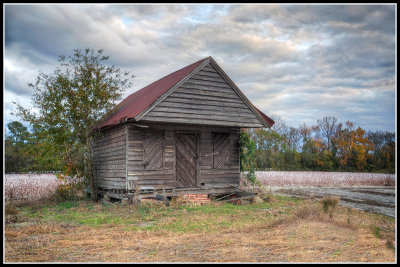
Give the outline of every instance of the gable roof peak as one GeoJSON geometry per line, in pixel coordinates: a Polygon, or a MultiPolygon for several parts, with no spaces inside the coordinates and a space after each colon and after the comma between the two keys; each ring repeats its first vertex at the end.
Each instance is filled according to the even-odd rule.
{"type": "Polygon", "coordinates": [[[102,119],[99,123],[94,126],[93,130],[102,128],[108,126],[116,125],[129,119],[140,120],[143,116],[146,113],[155,106],[171,92],[192,76],[198,71],[211,62],[218,72],[231,84],[232,84],[234,89],[257,115],[258,115],[261,121],[267,121],[266,126],[272,126],[273,121],[266,120],[267,116],[258,110],[254,110],[253,106],[244,95],[219,66],[211,55],[176,71],[171,73],[160,79],[131,94],[119,103],[116,107],[114,112],[108,116],[102,119]]]}

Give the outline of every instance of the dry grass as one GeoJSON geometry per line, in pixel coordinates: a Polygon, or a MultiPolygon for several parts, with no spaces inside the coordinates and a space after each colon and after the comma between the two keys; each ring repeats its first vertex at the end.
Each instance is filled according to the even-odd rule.
{"type": "Polygon", "coordinates": [[[323,209],[325,213],[329,213],[330,218],[333,218],[333,215],[334,211],[338,205],[340,200],[340,198],[336,196],[325,196],[319,201],[322,203],[323,209]]]}
{"type": "MultiPolygon", "coordinates": [[[[24,223],[13,223],[5,225],[5,262],[12,262],[391,262],[395,262],[394,220],[387,217],[354,210],[349,214],[346,208],[338,206],[333,219],[323,212],[320,202],[311,200],[301,201],[275,196],[271,202],[263,204],[236,206],[218,203],[199,207],[153,207],[149,205],[134,208],[129,206],[115,205],[108,207],[84,203],[67,208],[67,204],[58,205],[54,210],[62,210],[51,215],[42,215],[46,209],[35,208],[43,217],[25,218],[24,223]],[[59,221],[57,216],[82,213],[90,217],[89,209],[92,214],[113,215],[123,217],[123,221],[131,224],[107,222],[99,225],[83,224],[68,221],[63,217],[59,221]],[[379,236],[372,230],[379,228],[379,236]],[[129,227],[134,222],[135,228],[129,227]]],[[[27,210],[20,210],[18,214],[28,215],[27,210]]]]}

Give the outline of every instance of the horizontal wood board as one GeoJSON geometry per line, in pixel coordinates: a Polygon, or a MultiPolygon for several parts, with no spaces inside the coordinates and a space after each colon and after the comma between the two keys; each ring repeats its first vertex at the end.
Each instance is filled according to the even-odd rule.
{"type": "Polygon", "coordinates": [[[212,125],[242,127],[264,127],[259,119],[225,79],[218,72],[210,63],[200,70],[168,96],[144,116],[140,121],[147,122],[165,122],[189,124],[212,125]]]}
{"type": "Polygon", "coordinates": [[[95,182],[100,189],[125,189],[126,185],[126,134],[127,132],[126,125],[118,125],[118,126],[102,131],[99,135],[95,136],[93,143],[94,163],[95,173],[94,171],[95,178],[95,182]]]}

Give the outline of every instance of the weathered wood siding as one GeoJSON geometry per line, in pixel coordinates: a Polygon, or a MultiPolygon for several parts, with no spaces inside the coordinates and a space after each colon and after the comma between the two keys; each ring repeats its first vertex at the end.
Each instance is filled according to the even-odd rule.
{"type": "Polygon", "coordinates": [[[97,187],[104,189],[125,189],[126,185],[126,137],[127,129],[125,124],[103,131],[100,135],[95,138],[93,149],[95,160],[95,176],[97,187]]]}
{"type": "Polygon", "coordinates": [[[264,127],[256,116],[223,77],[217,71],[210,63],[200,70],[193,76],[162,101],[140,120],[142,121],[157,122],[188,123],[191,124],[245,127],[264,127]]]}
{"type": "Polygon", "coordinates": [[[173,133],[170,129],[166,129],[162,127],[156,128],[150,128],[148,129],[128,124],[127,143],[127,172],[128,176],[127,183],[127,189],[134,189],[135,180],[142,189],[149,188],[166,187],[175,188],[175,168],[174,164],[175,160],[174,140],[173,133]],[[157,133],[163,132],[164,139],[161,143],[157,138],[155,142],[161,144],[162,146],[157,148],[157,153],[161,152],[163,156],[161,164],[159,162],[151,164],[158,167],[155,169],[147,169],[146,166],[145,147],[144,147],[146,136],[151,135],[153,129],[155,129],[157,133]]]}
{"type": "Polygon", "coordinates": [[[199,152],[199,138],[198,134],[192,133],[177,133],[175,136],[175,146],[176,156],[175,163],[176,169],[176,188],[198,188],[198,176],[199,162],[198,158],[199,152]]]}
{"type": "MultiPolygon", "coordinates": [[[[239,128],[189,126],[177,125],[150,125],[148,129],[128,124],[127,133],[127,175],[128,173],[127,185],[128,189],[133,189],[135,181],[142,189],[149,188],[177,188],[176,175],[176,136],[183,133],[193,134],[197,134],[199,141],[199,145],[197,161],[197,183],[199,187],[210,188],[227,187],[226,183],[238,185],[240,176],[239,157],[239,128]],[[145,155],[144,140],[143,136],[147,136],[153,130],[157,132],[162,131],[164,132],[163,148],[159,148],[164,154],[162,167],[157,170],[146,170],[144,162],[145,155]],[[212,133],[227,133],[229,136],[229,153],[224,153],[224,155],[229,155],[229,163],[223,161],[223,167],[215,168],[213,159],[214,155],[212,133]]],[[[222,162],[219,157],[218,162],[222,162]]]]}
{"type": "Polygon", "coordinates": [[[201,135],[201,159],[200,170],[201,184],[205,187],[211,187],[215,188],[220,187],[225,187],[229,184],[239,185],[240,174],[239,153],[239,137],[240,131],[239,129],[225,128],[207,128],[201,135]],[[221,159],[219,154],[216,155],[213,146],[213,133],[229,133],[229,154],[225,150],[225,155],[229,156],[229,163],[224,161],[224,163],[216,166],[214,164],[214,156],[220,163],[221,159]]]}

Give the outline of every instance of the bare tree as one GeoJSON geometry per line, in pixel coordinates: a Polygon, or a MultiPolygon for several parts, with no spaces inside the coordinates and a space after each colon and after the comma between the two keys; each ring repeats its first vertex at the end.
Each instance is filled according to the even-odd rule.
{"type": "Polygon", "coordinates": [[[300,130],[293,127],[290,127],[288,130],[286,135],[285,136],[289,146],[293,149],[297,151],[298,149],[299,144],[301,140],[301,134],[300,130]]]}
{"type": "Polygon", "coordinates": [[[288,130],[288,127],[283,119],[278,115],[272,114],[271,117],[274,121],[275,122],[271,129],[278,133],[279,134],[286,134],[288,130]]]}
{"type": "Polygon", "coordinates": [[[330,149],[331,143],[331,139],[335,134],[335,133],[338,128],[337,122],[337,118],[333,117],[325,117],[321,120],[319,120],[317,121],[322,137],[326,138],[327,142],[327,146],[329,150],[330,149]]]}

